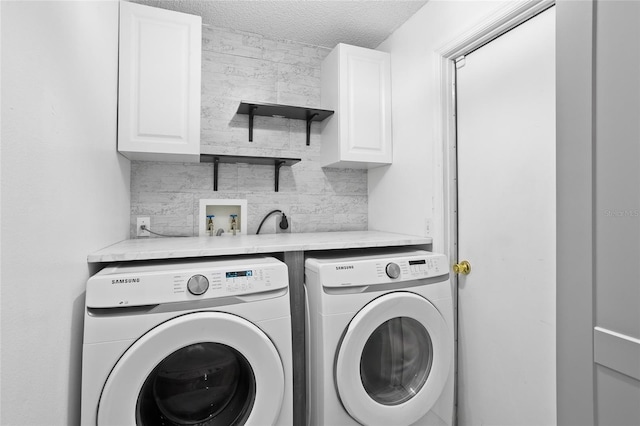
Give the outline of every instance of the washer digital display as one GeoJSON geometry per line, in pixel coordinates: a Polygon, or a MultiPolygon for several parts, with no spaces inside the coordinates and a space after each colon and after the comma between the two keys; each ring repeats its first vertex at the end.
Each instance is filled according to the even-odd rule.
{"type": "Polygon", "coordinates": [[[226,272],[226,277],[227,279],[232,278],[245,277],[249,277],[253,276],[253,271],[251,270],[247,270],[243,271],[226,272]]]}

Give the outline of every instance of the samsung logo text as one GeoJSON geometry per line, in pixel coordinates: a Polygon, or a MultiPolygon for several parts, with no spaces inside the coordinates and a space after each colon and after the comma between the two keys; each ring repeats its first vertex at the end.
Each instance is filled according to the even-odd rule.
{"type": "Polygon", "coordinates": [[[354,269],[354,266],[352,265],[348,265],[346,266],[336,266],[336,270],[343,270],[354,269]]]}
{"type": "Polygon", "coordinates": [[[125,279],[113,279],[111,282],[111,284],[121,284],[138,283],[140,282],[140,278],[129,278],[125,279]]]}

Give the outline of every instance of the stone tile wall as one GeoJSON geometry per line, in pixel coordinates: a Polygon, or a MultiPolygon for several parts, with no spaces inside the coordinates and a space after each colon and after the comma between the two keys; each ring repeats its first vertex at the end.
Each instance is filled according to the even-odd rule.
{"type": "MultiPolygon", "coordinates": [[[[213,192],[213,164],[145,162],[132,162],[131,189],[131,237],[135,237],[136,216],[150,216],[152,231],[174,235],[198,235],[199,199],[248,199],[248,233],[254,233],[265,214],[274,209],[282,209],[290,219],[293,232],[367,230],[367,170],[345,169],[322,169],[318,162],[321,140],[319,123],[312,124],[311,146],[306,146],[306,122],[296,120],[259,117],[254,118],[254,142],[248,142],[248,116],[235,114],[241,100],[315,107],[320,106],[320,66],[329,49],[283,40],[273,40],[251,33],[203,26],[201,147],[202,153],[292,157],[303,159],[293,167],[281,167],[279,192],[274,192],[274,166],[239,164],[219,164],[218,191],[213,192]]],[[[275,232],[275,219],[266,222],[261,233],[275,232]]]]}

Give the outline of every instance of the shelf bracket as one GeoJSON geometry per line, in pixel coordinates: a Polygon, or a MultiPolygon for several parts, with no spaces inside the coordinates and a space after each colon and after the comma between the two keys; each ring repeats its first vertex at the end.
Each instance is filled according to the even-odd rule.
{"type": "Polygon", "coordinates": [[[287,162],[280,160],[276,160],[275,163],[275,174],[274,178],[275,182],[275,192],[279,192],[279,174],[280,168],[287,162]]]}
{"type": "Polygon", "coordinates": [[[219,157],[214,157],[213,160],[213,190],[216,191],[218,190],[218,173],[219,161],[220,161],[219,157]]]}
{"type": "Polygon", "coordinates": [[[200,162],[205,163],[213,163],[213,190],[218,192],[219,163],[230,164],[235,164],[239,163],[252,164],[266,166],[274,166],[274,170],[275,174],[274,179],[275,191],[278,192],[279,186],[280,168],[283,166],[291,166],[301,161],[301,158],[267,157],[241,156],[217,154],[200,154],[200,162]]]}
{"type": "Polygon", "coordinates": [[[307,117],[306,124],[307,122],[306,131],[306,146],[310,146],[311,123],[313,119],[314,118],[320,114],[316,113],[313,113],[307,117]]]}
{"type": "Polygon", "coordinates": [[[254,117],[257,106],[255,106],[251,105],[249,109],[249,142],[252,142],[253,140],[254,117]]]}

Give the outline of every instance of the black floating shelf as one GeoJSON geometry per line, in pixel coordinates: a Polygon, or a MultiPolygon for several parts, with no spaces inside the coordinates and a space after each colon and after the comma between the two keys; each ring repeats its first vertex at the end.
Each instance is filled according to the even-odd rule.
{"type": "Polygon", "coordinates": [[[307,125],[306,130],[306,146],[310,145],[310,129],[312,121],[320,122],[332,115],[335,111],[328,110],[294,106],[254,102],[241,101],[237,113],[249,115],[249,141],[253,142],[253,116],[279,117],[306,121],[307,125]]]}
{"type": "Polygon", "coordinates": [[[200,154],[200,163],[213,163],[213,183],[214,191],[217,191],[218,175],[218,163],[244,163],[260,165],[273,165],[275,171],[274,182],[275,192],[279,192],[279,171],[282,166],[290,166],[301,161],[301,159],[293,158],[269,157],[237,156],[228,155],[200,154]]]}

